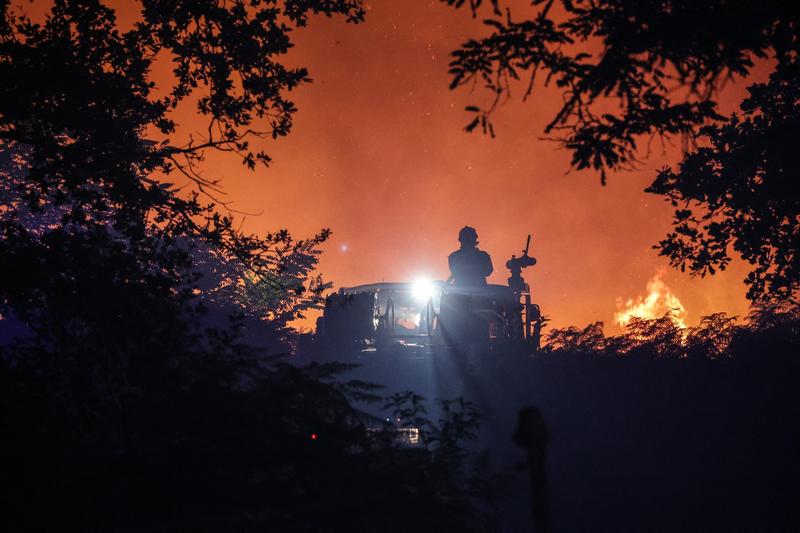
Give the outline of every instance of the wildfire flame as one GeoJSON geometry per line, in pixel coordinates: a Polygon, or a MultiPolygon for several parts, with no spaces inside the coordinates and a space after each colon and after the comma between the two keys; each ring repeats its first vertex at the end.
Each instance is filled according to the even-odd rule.
{"type": "Polygon", "coordinates": [[[662,273],[658,273],[647,282],[647,296],[639,296],[636,301],[628,299],[623,306],[621,297],[617,299],[617,311],[614,315],[614,321],[619,325],[624,327],[634,318],[653,319],[662,317],[669,312],[673,321],[679,328],[686,328],[687,311],[677,296],[671,292],[668,286],[660,279],[662,273]]]}

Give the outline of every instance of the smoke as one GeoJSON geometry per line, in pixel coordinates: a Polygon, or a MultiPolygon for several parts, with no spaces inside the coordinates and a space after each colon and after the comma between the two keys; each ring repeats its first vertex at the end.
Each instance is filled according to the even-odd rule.
{"type": "Polygon", "coordinates": [[[635,301],[629,298],[623,305],[622,297],[617,299],[617,311],[614,315],[614,322],[620,326],[624,327],[634,318],[653,319],[662,317],[669,313],[675,324],[681,328],[686,328],[687,311],[679,299],[661,279],[662,272],[657,272],[647,283],[647,295],[638,297],[635,301]]]}

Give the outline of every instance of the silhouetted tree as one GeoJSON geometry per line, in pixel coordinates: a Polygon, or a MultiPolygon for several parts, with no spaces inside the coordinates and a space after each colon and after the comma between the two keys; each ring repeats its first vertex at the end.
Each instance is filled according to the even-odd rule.
{"type": "Polygon", "coordinates": [[[599,322],[590,324],[582,329],[573,326],[553,330],[548,334],[542,352],[555,354],[628,356],[632,355],[648,358],[681,358],[685,357],[711,359],[758,356],[774,345],[776,352],[787,353],[787,346],[793,346],[800,342],[800,309],[797,304],[787,300],[755,302],[743,321],[722,312],[702,317],[696,327],[680,328],[670,313],[655,319],[636,317],[632,318],[621,335],[606,337],[599,322]]]}
{"type": "Polygon", "coordinates": [[[247,167],[270,162],[266,153],[254,147],[254,140],[287,135],[295,108],[284,94],[309,78],[305,69],[284,67],[278,60],[291,46],[291,28],[306,25],[310,13],[340,14],[359,22],[364,12],[359,0],[260,2],[219,2],[211,0],[182,4],[144,0],[141,17],[130,31],[119,31],[114,10],[98,2],[58,1],[41,25],[4,2],[0,32],[0,73],[5,81],[0,91],[0,139],[5,147],[18,148],[15,155],[24,170],[24,179],[17,187],[21,200],[33,210],[63,205],[62,225],[91,227],[109,221],[120,237],[143,241],[184,236],[205,241],[244,262],[250,270],[268,269],[275,260],[274,242],[235,230],[232,217],[218,213],[214,198],[220,191],[218,180],[205,177],[198,165],[210,149],[235,154],[247,167]],[[208,126],[200,137],[178,135],[173,111],[195,99],[198,115],[208,126]],[[159,178],[172,173],[195,185],[194,193],[179,195],[176,186],[159,178]],[[159,57],[173,64],[173,75],[154,80],[149,72],[159,57]]]}
{"type": "MultiPolygon", "coordinates": [[[[772,359],[774,355],[787,354],[796,361],[794,354],[800,353],[800,306],[794,302],[786,301],[762,301],[753,305],[745,318],[744,327],[738,328],[728,349],[732,357],[737,358],[772,359]]],[[[781,364],[779,359],[774,362],[781,364]]]]}
{"type": "Polygon", "coordinates": [[[768,331],[777,328],[796,326],[800,321],[800,304],[790,301],[785,300],[781,301],[770,301],[756,302],[750,309],[746,318],[747,324],[750,329],[757,331],[768,331]]]}
{"type": "MultiPolygon", "coordinates": [[[[396,428],[388,427],[387,437],[394,437],[393,429],[413,429],[418,431],[419,442],[423,447],[415,452],[418,456],[423,449],[426,458],[413,465],[415,471],[403,473],[399,476],[391,471],[403,472],[394,462],[400,459],[407,467],[412,465],[395,454],[385,455],[386,469],[401,485],[399,493],[407,492],[415,495],[413,515],[424,518],[424,527],[432,531],[455,527],[460,530],[483,531],[493,530],[493,509],[487,504],[491,499],[493,479],[479,472],[476,465],[469,465],[472,454],[466,446],[476,440],[480,422],[476,405],[462,399],[440,401],[441,417],[435,422],[428,419],[421,397],[411,392],[393,394],[386,405],[395,420],[399,421],[396,428]]],[[[415,517],[397,530],[417,529],[420,525],[415,517]]]]}
{"type": "Polygon", "coordinates": [[[602,355],[623,356],[632,355],[651,358],[678,357],[684,354],[683,333],[668,312],[665,316],[655,319],[633,317],[625,327],[625,332],[621,335],[605,337],[602,322],[595,322],[582,329],[573,326],[552,330],[547,336],[543,352],[548,353],[598,356],[602,355]]]}
{"type": "MultiPolygon", "coordinates": [[[[220,184],[202,173],[201,160],[211,150],[235,154],[249,169],[270,159],[257,145],[263,140],[288,134],[295,109],[285,93],[308,79],[305,69],[287,67],[279,60],[291,46],[290,34],[313,14],[340,15],[358,22],[365,12],[359,0],[216,1],[173,2],[142,0],[140,17],[124,30],[118,26],[114,10],[97,0],[56,0],[42,22],[33,21],[9,2],[0,2],[0,280],[0,329],[12,319],[25,326],[18,340],[0,348],[0,447],[4,530],[188,531],[271,530],[409,530],[411,519],[386,521],[397,505],[443,510],[467,489],[454,477],[443,491],[422,474],[436,461],[433,447],[405,448],[372,442],[366,429],[373,422],[351,403],[378,399],[374,385],[337,380],[342,364],[295,368],[245,342],[256,318],[279,345],[289,322],[317,303],[324,283],[313,273],[327,230],[307,240],[293,240],[285,230],[261,237],[241,232],[218,199],[220,184]],[[184,139],[174,118],[181,105],[194,103],[208,128],[184,139]],[[156,78],[149,74],[158,61],[172,62],[172,76],[156,78]],[[391,483],[403,475],[416,475],[412,484],[391,483]],[[189,188],[167,183],[177,175],[189,188]]],[[[437,515],[436,531],[471,529],[466,512],[437,515]]],[[[456,411],[442,425],[465,430],[454,439],[469,437],[456,411]]],[[[439,481],[454,471],[443,470],[439,481]]]]}
{"type": "Polygon", "coordinates": [[[578,354],[595,354],[601,352],[604,348],[606,339],[603,330],[603,322],[595,322],[582,329],[573,326],[565,328],[560,328],[554,329],[548,333],[543,351],[550,352],[566,352],[578,354]]]}
{"type": "Polygon", "coordinates": [[[715,358],[729,355],[729,347],[735,336],[738,328],[736,316],[729,316],[723,312],[702,317],[698,326],[689,329],[685,337],[686,354],[690,357],[701,356],[715,358]]]}
{"type": "Polygon", "coordinates": [[[784,299],[797,295],[800,282],[800,169],[792,143],[800,134],[800,69],[795,55],[781,62],[768,81],[749,87],[750,96],[741,104],[742,115],[734,114],[721,125],[710,125],[700,130],[700,147],[686,155],[677,172],[670,169],[662,170],[647,191],[665,195],[676,209],[674,223],[675,231],[660,243],[661,254],[669,257],[672,265],[695,274],[712,274],[718,269],[724,269],[730,260],[730,249],[734,250],[754,267],[745,280],[749,286],[748,297],[755,300],[766,296],[784,299]]]}
{"type": "Polygon", "coordinates": [[[252,141],[288,134],[295,109],[284,93],[308,79],[305,69],[284,67],[279,60],[291,46],[290,31],[307,23],[310,13],[340,14],[359,22],[364,10],[357,0],[322,2],[218,2],[210,0],[185,4],[144,0],[140,17],[128,31],[118,30],[115,11],[99,2],[58,0],[40,24],[7,2],[3,4],[0,34],[0,144],[8,163],[1,168],[5,204],[0,216],[0,252],[4,258],[1,304],[34,329],[41,340],[46,329],[72,323],[69,330],[121,339],[126,331],[140,338],[133,328],[109,327],[107,322],[147,325],[154,316],[144,305],[132,308],[132,295],[116,293],[124,289],[157,298],[173,295],[170,305],[152,305],[178,314],[199,303],[198,269],[191,257],[199,249],[209,250],[220,265],[273,285],[282,303],[271,303],[284,323],[317,302],[322,283],[309,275],[316,263],[316,246],[327,238],[327,230],[309,240],[295,241],[284,231],[261,238],[234,228],[232,214],[218,211],[219,182],[205,177],[199,164],[208,150],[235,153],[248,168],[270,160],[252,141]],[[173,112],[193,101],[207,125],[204,135],[180,136],[173,112]],[[173,75],[154,79],[149,72],[158,60],[173,63],[173,75]],[[195,187],[185,191],[164,180],[176,174],[195,187]],[[118,307],[116,314],[104,312],[106,305],[118,307]]]}
{"type": "MultiPolygon", "coordinates": [[[[597,169],[605,183],[606,170],[634,168],[639,144],[649,137],[683,135],[687,152],[677,172],[665,168],[647,191],[666,196],[675,208],[674,231],[657,246],[674,266],[703,276],[725,268],[733,251],[755,266],[746,279],[749,298],[794,296],[800,286],[800,194],[797,164],[792,150],[800,129],[798,109],[798,15],[788,3],[777,0],[754,2],[745,0],[700,2],[681,0],[657,2],[630,0],[531,0],[531,9],[520,18],[513,18],[509,7],[503,17],[500,0],[489,0],[494,12],[485,22],[490,34],[468,41],[453,53],[451,88],[481,82],[491,96],[489,106],[468,106],[467,111],[475,115],[465,129],[480,128],[494,137],[491,114],[510,95],[515,80],[524,80],[521,92],[525,101],[536,88],[537,74],[563,93],[563,103],[543,132],[571,151],[573,167],[597,169]],[[727,81],[748,76],[757,62],[773,68],[768,82],[751,85],[749,97],[741,104],[741,113],[725,118],[716,111],[719,88],[727,81]]],[[[474,13],[479,12],[482,0],[469,0],[474,13]]],[[[465,0],[441,0],[460,8],[465,0]]]]}
{"type": "MultiPolygon", "coordinates": [[[[197,247],[192,250],[193,267],[203,275],[197,282],[203,304],[218,311],[216,315],[240,314],[245,320],[245,329],[271,333],[271,339],[279,341],[283,349],[294,348],[297,340],[296,329],[292,326],[295,320],[305,318],[308,310],[320,308],[323,303],[322,293],[331,287],[331,283],[324,281],[321,274],[314,274],[320,253],[319,246],[329,235],[328,230],[310,239],[295,240],[286,230],[267,235],[263,240],[271,242],[274,254],[269,270],[253,271],[243,262],[207,247],[197,247]]],[[[265,347],[267,338],[249,340],[265,347]]]]}
{"type": "Polygon", "coordinates": [[[682,345],[682,330],[675,322],[670,312],[661,317],[656,319],[648,319],[633,317],[627,325],[625,333],[626,345],[623,352],[627,355],[653,357],[680,357],[684,352],[682,345]]]}

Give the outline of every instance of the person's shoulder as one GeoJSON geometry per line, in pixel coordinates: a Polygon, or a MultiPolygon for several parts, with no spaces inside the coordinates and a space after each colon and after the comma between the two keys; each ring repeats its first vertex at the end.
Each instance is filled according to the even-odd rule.
{"type": "Polygon", "coordinates": [[[462,249],[458,249],[453,252],[449,254],[448,258],[450,259],[458,257],[462,255],[463,254],[463,250],[462,249]]]}
{"type": "Polygon", "coordinates": [[[479,250],[479,254],[481,257],[490,258],[490,257],[489,253],[483,250],[479,250]]]}

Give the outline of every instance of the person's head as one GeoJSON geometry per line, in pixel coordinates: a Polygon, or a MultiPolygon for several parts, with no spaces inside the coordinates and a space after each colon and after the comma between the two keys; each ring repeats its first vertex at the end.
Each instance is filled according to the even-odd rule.
{"type": "Polygon", "coordinates": [[[469,226],[465,226],[460,230],[458,238],[462,248],[467,248],[476,246],[478,243],[478,238],[477,233],[475,229],[469,226]]]}

